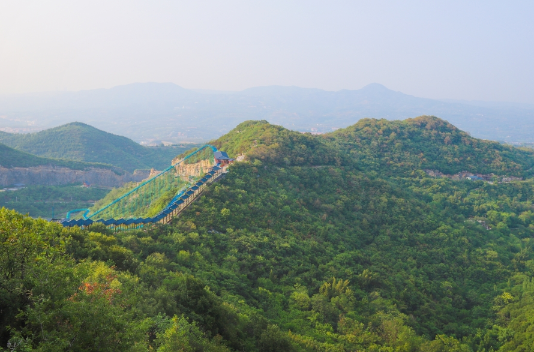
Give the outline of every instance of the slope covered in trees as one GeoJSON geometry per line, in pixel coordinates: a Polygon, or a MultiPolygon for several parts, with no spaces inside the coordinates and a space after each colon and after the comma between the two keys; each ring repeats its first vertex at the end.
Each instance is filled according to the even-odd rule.
{"type": "Polygon", "coordinates": [[[145,147],[127,138],[102,131],[83,123],[75,122],[39,132],[28,134],[13,134],[0,132],[0,142],[12,147],[35,155],[52,158],[59,158],[79,161],[105,163],[116,166],[131,172],[136,169],[148,169],[153,168],[162,169],[168,166],[171,159],[183,151],[185,147],[145,147]]]}
{"type": "MultiPolygon", "coordinates": [[[[248,121],[213,143],[234,157],[244,153],[247,161],[233,164],[227,177],[211,186],[202,197],[169,225],[115,234],[97,225],[87,230],[65,229],[0,209],[0,267],[1,272],[0,301],[4,313],[1,347],[10,342],[42,350],[280,351],[528,351],[532,343],[530,311],[534,309],[532,297],[534,214],[532,210],[534,187],[532,180],[503,184],[428,178],[416,168],[398,167],[399,172],[388,173],[391,164],[364,164],[337,135],[315,136],[297,133],[260,121],[248,121]]],[[[521,171],[529,167],[527,155],[476,140],[484,149],[465,149],[476,160],[487,154],[521,171]]],[[[410,150],[431,148],[436,142],[422,139],[399,157],[412,158],[410,150]]],[[[457,167],[479,167],[464,160],[456,162],[457,167]]],[[[444,144],[443,152],[454,153],[454,144],[444,144]]],[[[362,152],[373,153],[362,142],[362,152]]]]}
{"type": "Polygon", "coordinates": [[[446,174],[451,174],[466,170],[472,172],[517,175],[531,175],[534,164],[534,153],[491,141],[476,139],[447,122],[433,116],[421,116],[413,119],[389,121],[387,120],[363,119],[354,125],[326,135],[327,139],[333,141],[355,161],[367,169],[386,171],[387,173],[411,171],[415,169],[436,169],[446,174]]]}

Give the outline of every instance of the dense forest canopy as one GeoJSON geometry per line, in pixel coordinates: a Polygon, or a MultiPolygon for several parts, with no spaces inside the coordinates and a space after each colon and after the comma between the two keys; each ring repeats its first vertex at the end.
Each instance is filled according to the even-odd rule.
{"type": "Polygon", "coordinates": [[[389,121],[390,120],[362,119],[356,124],[347,128],[338,130],[325,136],[333,141],[353,159],[367,169],[379,170],[383,172],[396,172],[411,171],[415,169],[436,169],[446,174],[451,174],[466,170],[486,174],[531,175],[534,164],[534,154],[528,150],[520,150],[511,146],[491,141],[476,139],[445,121],[433,116],[422,116],[412,119],[389,121]]]}
{"type": "Polygon", "coordinates": [[[534,273],[534,213],[532,209],[534,182],[528,178],[522,182],[494,183],[428,177],[421,169],[431,167],[449,173],[465,171],[528,176],[533,158],[531,153],[472,138],[435,117],[421,117],[406,121],[365,120],[347,129],[320,136],[293,132],[263,121],[247,121],[212,143],[233,157],[243,155],[246,161],[233,164],[225,178],[211,185],[201,198],[168,225],[115,233],[98,224],[86,229],[68,229],[40,220],[33,220],[6,209],[0,210],[0,308],[2,312],[0,347],[13,350],[72,351],[96,350],[227,351],[528,351],[533,344],[531,314],[534,309],[532,277],[534,273]]]}

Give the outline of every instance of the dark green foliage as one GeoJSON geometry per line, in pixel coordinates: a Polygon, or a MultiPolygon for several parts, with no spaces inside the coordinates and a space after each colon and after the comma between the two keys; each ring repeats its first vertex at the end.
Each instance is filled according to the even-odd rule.
{"type": "Polygon", "coordinates": [[[59,158],[79,161],[103,163],[113,165],[132,172],[136,169],[148,169],[152,168],[163,169],[169,166],[171,161],[174,157],[190,147],[145,147],[127,138],[102,131],[83,123],[75,122],[39,132],[30,134],[16,134],[0,133],[0,142],[16,149],[40,156],[51,158],[59,158]]]}
{"type": "Polygon", "coordinates": [[[134,272],[139,265],[138,261],[130,250],[118,245],[117,239],[112,235],[111,231],[107,230],[102,224],[97,223],[91,226],[89,233],[74,232],[70,235],[72,236],[66,248],[67,252],[77,259],[82,259],[89,258],[96,260],[106,261],[115,266],[120,270],[134,272]]]}
{"type": "MultiPolygon", "coordinates": [[[[373,180],[333,168],[318,169],[298,167],[281,169],[258,164],[235,165],[226,180],[218,184],[186,213],[180,222],[186,224],[182,231],[199,233],[199,237],[184,237],[181,251],[185,251],[182,262],[191,268],[192,272],[206,279],[212,288],[238,293],[247,298],[270,318],[295,332],[303,331],[303,324],[289,321],[283,307],[291,306],[289,294],[296,284],[306,288],[303,295],[310,295],[306,316],[319,311],[322,323],[337,327],[340,314],[358,314],[366,317],[365,323],[373,322],[373,315],[385,309],[416,317],[407,323],[424,335],[447,334],[465,336],[485,327],[486,321],[492,316],[491,297],[495,294],[494,287],[508,278],[518,267],[514,251],[502,245],[503,241],[510,245],[519,243],[498,231],[487,231],[478,225],[472,224],[461,214],[442,214],[439,207],[421,202],[417,197],[379,180],[373,180]],[[332,306],[333,296],[328,293],[324,299],[319,295],[321,285],[332,277],[349,280],[353,293],[332,306]]],[[[523,242],[520,247],[526,254],[531,252],[531,242],[523,242]]]]}
{"type": "Polygon", "coordinates": [[[148,217],[152,217],[157,215],[160,211],[164,209],[178,192],[179,190],[177,187],[166,192],[152,203],[146,212],[146,216],[148,217]]]}

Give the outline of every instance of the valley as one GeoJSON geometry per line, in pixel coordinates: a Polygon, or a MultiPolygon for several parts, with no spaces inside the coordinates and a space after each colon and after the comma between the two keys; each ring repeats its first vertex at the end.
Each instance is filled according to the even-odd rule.
{"type": "Polygon", "coordinates": [[[34,218],[43,218],[48,219],[64,217],[67,212],[73,209],[84,208],[91,206],[98,200],[104,197],[110,190],[109,188],[84,187],[80,184],[74,185],[52,186],[29,186],[13,191],[6,191],[0,192],[0,207],[15,209],[18,213],[27,214],[34,218]]]}

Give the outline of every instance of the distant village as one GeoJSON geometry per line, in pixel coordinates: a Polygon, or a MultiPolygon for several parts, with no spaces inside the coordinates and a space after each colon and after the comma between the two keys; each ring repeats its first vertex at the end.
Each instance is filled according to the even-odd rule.
{"type": "Polygon", "coordinates": [[[523,177],[505,176],[500,176],[493,174],[477,174],[466,171],[463,171],[453,175],[444,174],[437,170],[424,169],[425,173],[431,177],[440,178],[448,178],[455,181],[465,180],[476,181],[484,181],[490,183],[497,182],[504,183],[523,180],[523,177]]]}
{"type": "Polygon", "coordinates": [[[0,192],[9,191],[16,191],[22,189],[26,187],[25,184],[19,183],[15,183],[17,184],[12,185],[12,187],[0,188],[0,192]]]}

